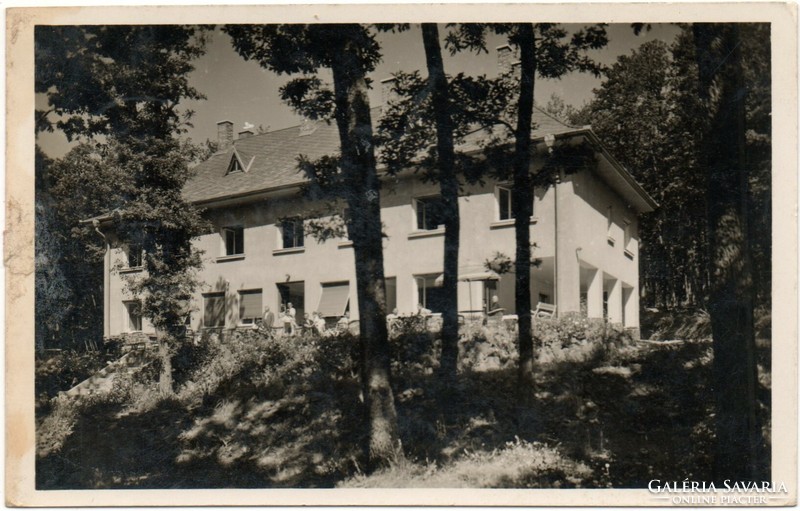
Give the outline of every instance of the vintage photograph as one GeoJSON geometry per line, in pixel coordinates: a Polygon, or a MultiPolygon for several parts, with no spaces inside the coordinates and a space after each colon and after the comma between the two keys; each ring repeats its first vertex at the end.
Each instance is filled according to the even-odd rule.
{"type": "Polygon", "coordinates": [[[450,21],[439,16],[408,22],[331,22],[33,23],[33,225],[33,325],[26,349],[32,359],[32,484],[35,491],[77,490],[461,488],[472,489],[635,489],[650,497],[648,505],[788,505],[796,499],[796,479],[776,478],[773,456],[784,444],[774,434],[774,279],[796,279],[796,272],[776,276],[773,263],[774,180],[773,105],[775,34],[770,21],[578,22],[568,16],[545,22],[518,13],[507,21],[450,21]]]}

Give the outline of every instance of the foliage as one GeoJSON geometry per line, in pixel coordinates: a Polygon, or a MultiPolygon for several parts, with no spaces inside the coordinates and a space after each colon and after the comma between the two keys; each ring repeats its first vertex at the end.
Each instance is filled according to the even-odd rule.
{"type": "Polygon", "coordinates": [[[55,348],[82,347],[91,349],[102,334],[102,258],[105,248],[103,237],[91,225],[80,222],[101,212],[120,206],[131,189],[131,179],[117,169],[103,163],[104,148],[98,144],[84,143],[76,146],[61,159],[52,161],[37,148],[36,185],[36,297],[35,312],[37,317],[36,337],[39,348],[51,347],[55,348]]]}
{"type": "MultiPolygon", "coordinates": [[[[707,130],[708,119],[697,113],[703,110],[698,93],[698,78],[693,36],[689,27],[685,27],[670,46],[659,41],[645,43],[628,55],[621,56],[609,70],[593,101],[584,109],[590,123],[608,148],[656,200],[661,207],[640,219],[643,303],[652,306],[702,306],[708,293],[706,210],[706,176],[698,170],[704,140],[699,134],[707,130]]],[[[769,156],[770,124],[767,120],[770,102],[768,45],[765,35],[766,25],[744,24],[742,42],[749,48],[744,53],[744,76],[747,93],[748,166],[753,170],[750,177],[751,233],[754,246],[761,248],[754,251],[757,288],[761,301],[769,301],[770,276],[769,267],[770,197],[769,156]]]]}
{"type": "Polygon", "coordinates": [[[715,24],[697,23],[692,26],[698,74],[698,94],[700,101],[700,116],[707,121],[706,129],[700,132],[703,147],[699,154],[699,166],[706,178],[709,289],[708,298],[714,350],[713,379],[715,407],[715,429],[714,479],[763,479],[769,472],[768,452],[764,443],[759,413],[756,347],[754,324],[754,288],[751,252],[749,240],[751,216],[749,209],[751,173],[748,160],[747,111],[746,91],[742,42],[747,37],[740,24],[715,24]]]}
{"type": "Polygon", "coordinates": [[[136,138],[150,136],[165,138],[180,130],[190,113],[182,113],[177,109],[180,99],[203,99],[202,95],[188,84],[188,75],[193,69],[191,61],[203,54],[207,35],[207,27],[168,25],[102,25],[56,26],[39,25],[35,31],[35,91],[47,95],[49,111],[37,111],[37,131],[59,129],[71,140],[76,137],[109,134],[122,138],[129,136],[136,138]],[[56,121],[51,120],[52,113],[58,117],[56,121]]]}
{"type": "Polygon", "coordinates": [[[60,392],[68,390],[104,367],[119,354],[118,348],[111,348],[105,351],[97,351],[89,352],[70,349],[47,352],[36,359],[35,378],[36,395],[51,398],[55,396],[60,392]]]}
{"type": "Polygon", "coordinates": [[[342,483],[339,487],[350,488],[452,488],[456,487],[477,488],[570,488],[591,487],[593,472],[590,467],[563,455],[558,448],[537,442],[530,442],[516,438],[489,452],[475,452],[465,451],[464,456],[451,464],[439,467],[436,463],[421,464],[401,463],[367,477],[358,475],[342,483]]]}
{"type": "Polygon", "coordinates": [[[516,343],[516,331],[507,324],[492,324],[484,326],[473,322],[462,329],[462,337],[460,343],[460,367],[462,371],[488,371],[502,369],[514,369],[518,363],[518,349],[516,343]]]}
{"type": "Polygon", "coordinates": [[[234,48],[245,60],[256,60],[262,67],[281,74],[302,75],[291,80],[280,90],[283,99],[298,112],[313,119],[335,120],[339,132],[340,154],[327,156],[317,161],[301,157],[300,166],[313,183],[312,189],[326,197],[344,199],[353,214],[348,225],[354,253],[362,357],[366,364],[362,373],[364,401],[370,427],[368,447],[371,463],[381,464],[395,458],[399,450],[396,415],[390,381],[390,364],[386,323],[386,305],[380,212],[380,181],[377,176],[375,150],[369,106],[367,73],[374,70],[381,57],[374,30],[367,26],[355,24],[286,24],[282,25],[228,25],[223,29],[232,39],[234,48]],[[316,75],[324,68],[330,69],[333,84],[326,84],[316,75]]]}
{"type": "Polygon", "coordinates": [[[485,268],[498,274],[501,275],[511,272],[514,266],[513,260],[505,254],[500,252],[495,252],[491,260],[486,260],[484,263],[485,268]]]}
{"type": "MultiPolygon", "coordinates": [[[[359,352],[355,338],[349,335],[268,338],[256,331],[240,331],[222,339],[205,335],[188,353],[194,358],[174,357],[179,398],[166,398],[146,383],[146,375],[123,377],[110,394],[54,403],[51,412],[37,423],[37,488],[75,488],[372,487],[611,487],[644,488],[652,478],[704,480],[709,474],[713,418],[709,369],[713,359],[709,340],[675,343],[630,343],[623,331],[575,317],[534,324],[543,347],[538,362],[534,403],[522,407],[516,394],[514,331],[503,324],[468,324],[462,327],[460,376],[454,385],[445,385],[433,375],[438,360],[436,335],[411,322],[392,339],[400,429],[407,458],[395,461],[390,468],[365,475],[364,457],[357,445],[368,435],[364,423],[351,411],[360,405],[359,352]],[[474,358],[482,345],[494,347],[481,358],[474,358]],[[491,360],[500,355],[508,360],[501,366],[491,360]]],[[[769,364],[761,367],[759,399],[768,404],[769,364]]],[[[759,360],[769,361],[769,346],[759,347],[759,360]]]]}
{"type": "Polygon", "coordinates": [[[586,109],[587,105],[585,103],[580,109],[574,106],[566,103],[559,95],[553,92],[545,105],[540,107],[544,112],[565,124],[572,126],[582,126],[589,124],[589,120],[586,116],[586,109]]]}
{"type": "Polygon", "coordinates": [[[192,172],[188,169],[185,148],[174,139],[147,138],[142,142],[131,140],[106,157],[106,164],[117,167],[134,180],[135,192],[122,209],[113,212],[114,232],[123,243],[133,243],[142,247],[144,252],[143,265],[145,271],[140,274],[130,274],[127,279],[129,288],[134,295],[141,297],[143,315],[151,320],[155,327],[176,339],[189,311],[187,307],[197,286],[196,271],[202,266],[201,253],[190,243],[193,238],[208,230],[207,222],[202,218],[199,211],[182,198],[182,189],[192,172]]]}
{"type": "Polygon", "coordinates": [[[505,98],[505,106],[497,117],[481,125],[487,128],[499,125],[504,128],[497,132],[493,130],[482,144],[487,161],[500,179],[512,179],[512,211],[515,222],[516,253],[515,258],[515,304],[519,314],[519,389],[529,388],[533,382],[533,340],[530,335],[531,317],[530,275],[531,255],[530,230],[528,220],[532,213],[532,196],[534,187],[546,187],[556,182],[559,171],[570,173],[584,168],[585,155],[593,156],[592,148],[586,148],[574,157],[552,151],[544,166],[539,169],[531,164],[533,126],[532,122],[535,82],[537,77],[557,79],[572,71],[591,72],[597,77],[604,68],[589,56],[588,51],[605,47],[608,42],[604,24],[583,27],[569,37],[569,32],[559,24],[545,23],[520,23],[516,24],[466,24],[453,31],[446,41],[452,53],[467,49],[478,52],[486,51],[485,35],[488,30],[506,36],[513,51],[520,51],[519,73],[510,68],[491,84],[497,92],[489,95],[505,98]]]}
{"type": "MultiPolygon", "coordinates": [[[[200,265],[199,255],[191,248],[190,240],[206,228],[198,212],[183,200],[182,189],[189,176],[187,164],[198,154],[188,145],[175,138],[183,132],[192,112],[179,110],[180,101],[202,99],[202,95],[188,84],[188,75],[193,69],[192,60],[203,54],[208,27],[165,25],[161,26],[89,25],[83,26],[38,26],[35,35],[35,92],[46,94],[49,110],[37,112],[37,130],[60,130],[71,140],[80,137],[106,136],[106,144],[83,145],[64,162],[64,177],[53,199],[63,207],[66,224],[59,227],[73,230],[75,245],[65,251],[65,259],[77,257],[82,247],[98,243],[86,243],[86,229],[100,227],[99,222],[75,232],[76,221],[103,214],[112,214],[115,239],[123,245],[138,245],[144,248],[144,273],[128,283],[134,296],[143,295],[143,314],[173,342],[177,340],[176,330],[186,316],[186,304],[196,285],[193,273],[200,265]],[[81,196],[87,185],[96,185],[95,192],[109,191],[108,195],[88,193],[92,201],[82,201],[81,196]],[[83,203],[71,206],[73,199],[83,203]]],[[[169,350],[164,350],[162,382],[170,387],[169,350]]],[[[83,267],[84,271],[95,272],[100,268],[96,265],[92,268],[83,267]]],[[[99,288],[95,275],[89,284],[99,288]]],[[[90,320],[99,321],[96,309],[90,320]]],[[[95,293],[86,293],[93,300],[95,293]]]]}
{"type": "MultiPolygon", "coordinates": [[[[575,315],[561,318],[537,318],[533,324],[532,333],[536,346],[536,362],[541,372],[559,370],[562,363],[583,364],[596,362],[632,342],[630,335],[619,326],[609,324],[601,320],[589,319],[575,315]]],[[[518,350],[515,337],[515,324],[506,322],[484,326],[473,324],[463,329],[460,345],[460,370],[482,371],[514,368],[518,362],[518,350]]]]}

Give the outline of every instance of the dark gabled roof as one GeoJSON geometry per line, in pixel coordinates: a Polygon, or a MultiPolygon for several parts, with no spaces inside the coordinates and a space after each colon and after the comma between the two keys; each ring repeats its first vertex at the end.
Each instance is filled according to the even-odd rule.
{"type": "MultiPolygon", "coordinates": [[[[215,154],[195,168],[193,176],[184,187],[184,196],[188,201],[198,204],[206,204],[227,199],[299,185],[308,180],[298,169],[297,161],[299,154],[314,159],[339,152],[339,139],[337,127],[333,122],[329,124],[323,121],[311,122],[307,121],[300,125],[235,140],[231,147],[215,154]],[[237,156],[246,171],[227,173],[232,159],[237,156]]],[[[562,136],[571,134],[584,136],[590,129],[570,127],[547,114],[538,108],[534,108],[532,139],[541,139],[546,135],[562,136]]],[[[480,149],[479,141],[487,136],[486,130],[479,129],[469,135],[456,149],[467,152],[480,149]]],[[[614,161],[614,165],[625,179],[635,183],[626,170],[614,161]]],[[[371,116],[374,126],[379,121],[380,107],[372,108],[371,116]]],[[[641,199],[655,206],[655,202],[639,187],[634,193],[644,195],[641,199]]]]}
{"type": "Polygon", "coordinates": [[[337,152],[339,145],[338,131],[334,123],[316,122],[312,133],[301,136],[300,125],[236,140],[233,145],[225,151],[217,153],[194,169],[194,174],[184,188],[184,196],[191,202],[206,202],[227,197],[301,183],[306,180],[297,167],[297,158],[301,153],[312,159],[337,152]],[[226,174],[235,149],[246,171],[226,174]]]}

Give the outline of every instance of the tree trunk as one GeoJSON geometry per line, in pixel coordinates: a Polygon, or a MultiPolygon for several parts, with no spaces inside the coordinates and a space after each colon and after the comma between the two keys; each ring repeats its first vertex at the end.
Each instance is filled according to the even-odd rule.
{"type": "Polygon", "coordinates": [[[421,26],[429,76],[428,80],[429,86],[432,90],[432,101],[436,121],[438,166],[438,177],[445,216],[444,259],[443,264],[444,272],[443,291],[444,299],[442,335],[442,349],[440,367],[440,376],[445,380],[455,380],[457,371],[458,343],[457,291],[460,224],[458,201],[459,186],[456,174],[453,135],[453,126],[449,110],[449,101],[448,86],[443,64],[437,25],[430,23],[426,23],[421,26]]]}
{"type": "Polygon", "coordinates": [[[173,384],[171,360],[171,356],[169,348],[168,338],[158,329],[156,335],[157,335],[159,355],[161,362],[161,370],[159,376],[159,381],[158,386],[160,394],[171,395],[173,392],[173,384]]]}
{"type": "Polygon", "coordinates": [[[530,279],[531,257],[530,220],[532,212],[532,181],[530,172],[531,158],[531,139],[534,85],[536,66],[534,30],[532,24],[521,24],[518,30],[521,62],[520,91],[518,102],[518,115],[515,136],[515,149],[513,161],[513,175],[512,208],[515,220],[516,250],[516,262],[515,301],[519,330],[518,340],[519,346],[519,390],[523,398],[527,399],[531,394],[534,381],[533,374],[534,347],[532,333],[530,279]]]}
{"type": "Polygon", "coordinates": [[[386,315],[386,305],[380,209],[380,183],[377,176],[365,74],[357,56],[358,48],[350,47],[355,43],[347,37],[347,28],[342,26],[342,46],[338,57],[332,63],[336,111],[335,115],[341,143],[341,166],[347,178],[348,190],[347,202],[352,214],[351,233],[355,258],[356,281],[362,354],[362,381],[369,432],[369,458],[372,466],[387,465],[402,455],[397,424],[397,418],[390,381],[390,361],[386,315]]]}
{"type": "Polygon", "coordinates": [[[710,121],[705,139],[703,161],[707,173],[709,270],[711,275],[709,306],[711,318],[714,356],[713,369],[713,389],[716,407],[715,423],[714,480],[757,481],[769,479],[767,468],[761,460],[763,444],[756,403],[757,383],[752,293],[753,287],[747,224],[748,170],[745,164],[745,101],[739,29],[735,24],[695,24],[693,28],[698,62],[700,95],[706,102],[710,121]]]}

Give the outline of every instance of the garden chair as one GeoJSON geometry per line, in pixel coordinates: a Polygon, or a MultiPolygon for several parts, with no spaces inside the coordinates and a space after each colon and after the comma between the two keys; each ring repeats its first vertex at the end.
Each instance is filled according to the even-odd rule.
{"type": "Polygon", "coordinates": [[[536,309],[532,311],[533,318],[551,318],[555,316],[556,310],[556,305],[546,303],[542,302],[539,302],[536,307],[536,309]]]}

